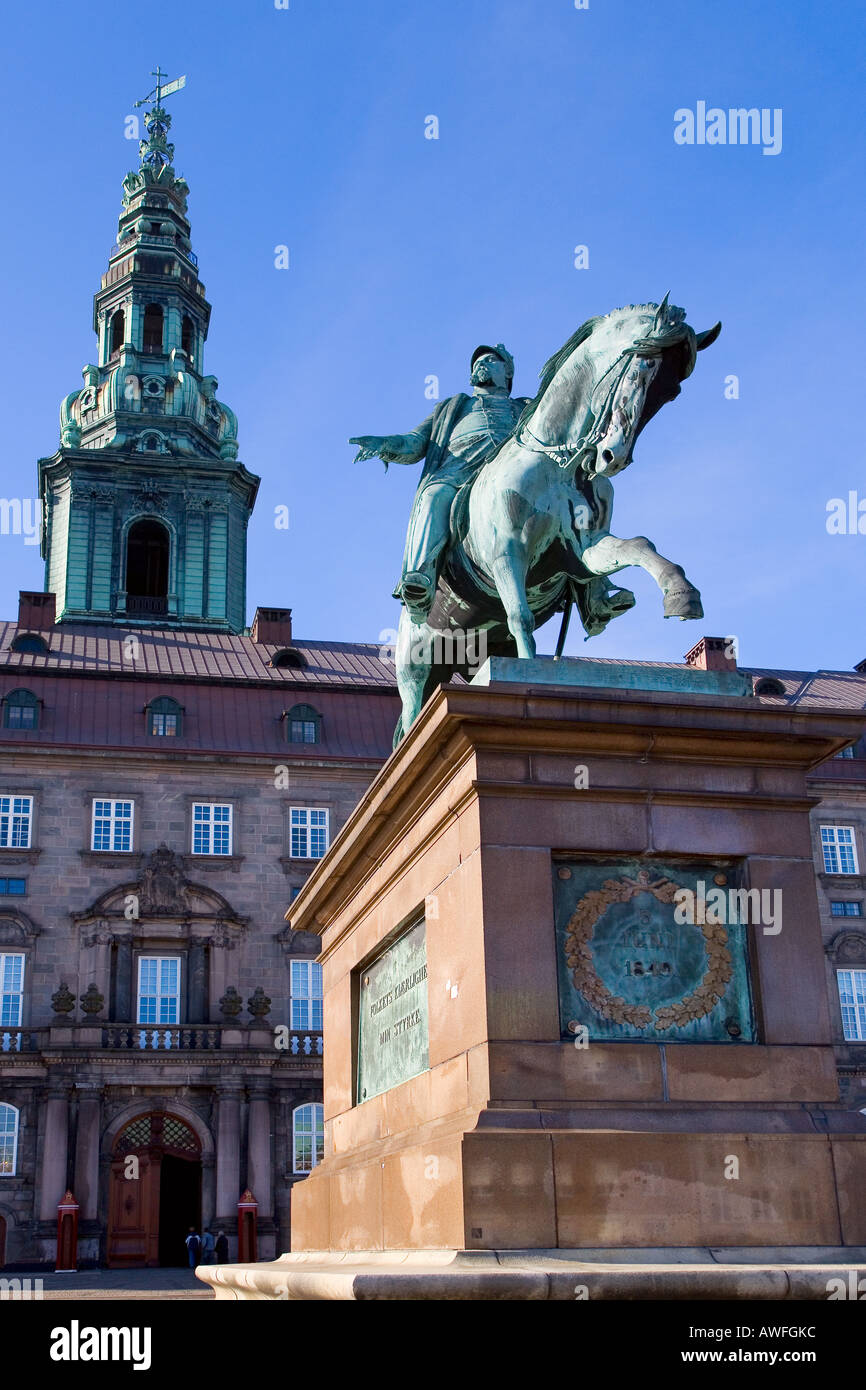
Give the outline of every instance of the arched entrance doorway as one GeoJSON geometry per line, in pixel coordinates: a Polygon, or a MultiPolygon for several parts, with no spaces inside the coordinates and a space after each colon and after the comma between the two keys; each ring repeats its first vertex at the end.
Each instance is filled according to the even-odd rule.
{"type": "Polygon", "coordinates": [[[174,1266],[186,1264],[185,1238],[191,1225],[201,1232],[201,1147],[188,1123],[169,1113],[156,1112],[135,1118],[127,1124],[115,1140],[110,1171],[107,1263],[111,1267],[174,1266]]]}
{"type": "Polygon", "coordinates": [[[155,520],[146,518],[135,522],[130,528],[127,536],[126,573],[127,611],[131,614],[145,615],[150,614],[158,615],[167,613],[170,541],[169,532],[163,524],[155,520]]]}

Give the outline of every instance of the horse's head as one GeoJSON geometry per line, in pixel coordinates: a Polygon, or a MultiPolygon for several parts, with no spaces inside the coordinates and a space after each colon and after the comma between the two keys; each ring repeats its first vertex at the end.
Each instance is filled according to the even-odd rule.
{"type": "Polygon", "coordinates": [[[662,405],[678,396],[681,382],[693,372],[697,352],[713,342],[722,328],[720,324],[698,335],[686,321],[685,310],[669,305],[667,294],[661,303],[633,306],[613,312],[602,319],[588,342],[598,362],[598,377],[590,406],[593,416],[590,437],[594,452],[583,461],[587,472],[613,476],[629,465],[638,434],[662,405]]]}
{"type": "Polygon", "coordinates": [[[681,382],[693,371],[697,352],[715,341],[722,325],[698,334],[686,322],[684,310],[668,304],[667,294],[660,304],[631,305],[587,322],[543,368],[541,390],[526,415],[533,414],[532,432],[537,434],[535,408],[541,408],[546,435],[586,473],[613,476],[629,465],[638,434],[661,406],[679,394],[681,382]]]}

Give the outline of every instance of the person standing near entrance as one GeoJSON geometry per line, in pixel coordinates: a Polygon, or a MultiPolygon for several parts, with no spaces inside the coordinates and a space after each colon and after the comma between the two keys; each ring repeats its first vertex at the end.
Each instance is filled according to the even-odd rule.
{"type": "Polygon", "coordinates": [[[194,1227],[190,1227],[185,1242],[187,1249],[189,1266],[192,1270],[199,1262],[199,1254],[201,1247],[201,1240],[194,1227]]]}
{"type": "Polygon", "coordinates": [[[208,1227],[203,1233],[201,1249],[201,1263],[207,1265],[215,1263],[215,1238],[211,1230],[208,1227]]]}
{"type": "Polygon", "coordinates": [[[215,1250],[217,1263],[224,1263],[228,1261],[229,1249],[228,1240],[224,1231],[220,1230],[217,1236],[215,1250]]]}

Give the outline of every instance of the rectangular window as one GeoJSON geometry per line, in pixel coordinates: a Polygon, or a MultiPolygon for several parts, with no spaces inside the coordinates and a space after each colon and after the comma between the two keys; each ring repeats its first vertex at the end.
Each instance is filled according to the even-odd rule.
{"type": "Polygon", "coordinates": [[[323,1026],[323,990],[321,965],[311,960],[291,960],[290,965],[290,1009],[291,1029],[301,1031],[309,1030],[320,1031],[323,1026]]]}
{"type": "Polygon", "coordinates": [[[0,848],[30,848],[33,797],[25,796],[0,795],[0,848]]]}
{"type": "Polygon", "coordinates": [[[317,740],[317,733],[318,729],[317,722],[313,720],[294,719],[290,720],[290,742],[316,744],[317,740]]]}
{"type": "Polygon", "coordinates": [[[178,714],[152,712],[151,717],[151,734],[157,736],[177,736],[178,730],[178,714]]]}
{"type": "Polygon", "coordinates": [[[0,1176],[14,1176],[16,1171],[18,1122],[18,1110],[9,1104],[0,1103],[0,1176]]]}
{"type": "Polygon", "coordinates": [[[25,895],[26,889],[26,880],[22,878],[0,878],[0,896],[21,896],[25,895]]]}
{"type": "Polygon", "coordinates": [[[830,906],[832,916],[837,917],[862,917],[862,903],[858,901],[831,901],[830,906]]]}
{"type": "Polygon", "coordinates": [[[319,1103],[309,1103],[297,1108],[293,1113],[293,1172],[298,1173],[306,1173],[322,1162],[324,1149],[323,1105],[319,1103]]]}
{"type": "Polygon", "coordinates": [[[858,869],[853,828],[849,826],[832,825],[821,827],[821,842],[823,855],[824,871],[829,874],[858,874],[858,869]]]}
{"type": "Polygon", "coordinates": [[[227,804],[193,803],[192,854],[211,855],[230,855],[232,851],[232,806],[227,804]]]}
{"type": "Polygon", "coordinates": [[[854,759],[855,754],[853,745],[845,748],[839,751],[835,754],[833,756],[838,759],[854,759]]]}
{"type": "Polygon", "coordinates": [[[179,1023],[180,981],[180,961],[178,957],[158,957],[140,956],[138,964],[138,986],[137,1023],[158,1025],[179,1023]]]}
{"type": "Polygon", "coordinates": [[[34,704],[19,705],[13,704],[8,704],[6,710],[6,726],[10,728],[33,729],[37,728],[38,705],[34,704]]]}
{"type": "Polygon", "coordinates": [[[290,814],[290,858],[317,859],[323,857],[329,846],[329,813],[328,809],[300,808],[292,807],[290,814]]]}
{"type": "Polygon", "coordinates": [[[93,800],[92,837],[91,850],[109,852],[131,852],[132,848],[133,813],[133,802],[116,800],[93,800]]]}
{"type": "MultiPolygon", "coordinates": [[[[0,953],[0,1027],[19,1028],[22,1024],[23,994],[25,959],[24,953],[0,953]]],[[[2,1050],[2,1039],[0,1039],[0,1050],[2,1050]]]]}
{"type": "Polygon", "coordinates": [[[847,1041],[866,1041],[866,969],[839,969],[837,973],[844,1036],[847,1041]]]}

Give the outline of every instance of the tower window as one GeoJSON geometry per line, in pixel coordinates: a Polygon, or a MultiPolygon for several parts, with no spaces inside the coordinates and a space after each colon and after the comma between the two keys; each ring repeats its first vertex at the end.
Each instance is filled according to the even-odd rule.
{"type": "Polygon", "coordinates": [[[130,528],[127,541],[126,586],[128,612],[165,614],[167,606],[170,536],[166,527],[154,519],[141,519],[130,528]]]}
{"type": "Polygon", "coordinates": [[[298,705],[287,711],[287,725],[288,741],[292,743],[314,744],[321,741],[321,716],[314,708],[308,705],[298,705]]]}
{"type": "Polygon", "coordinates": [[[145,352],[161,352],[163,348],[163,308],[157,304],[150,304],[145,307],[143,337],[143,347],[145,352]]]}
{"type": "Polygon", "coordinates": [[[123,310],[117,310],[112,317],[110,328],[110,351],[112,355],[119,351],[124,342],[125,330],[125,316],[123,310]]]}
{"type": "Polygon", "coordinates": [[[148,733],[153,736],[166,737],[176,737],[180,735],[182,730],[182,707],[174,700],[169,697],[162,697],[152,701],[147,708],[148,728],[148,733]]]}
{"type": "Polygon", "coordinates": [[[182,321],[182,340],[181,345],[192,361],[194,354],[195,332],[193,322],[189,317],[185,315],[182,321]]]}
{"type": "Polygon", "coordinates": [[[31,692],[24,689],[18,689],[9,693],[3,700],[3,723],[5,728],[12,729],[38,729],[39,717],[39,699],[31,692]]]}

